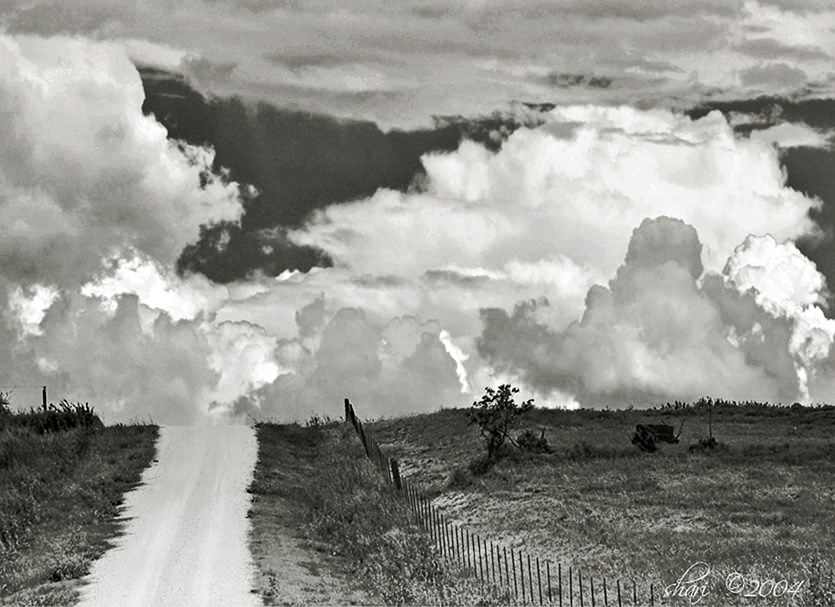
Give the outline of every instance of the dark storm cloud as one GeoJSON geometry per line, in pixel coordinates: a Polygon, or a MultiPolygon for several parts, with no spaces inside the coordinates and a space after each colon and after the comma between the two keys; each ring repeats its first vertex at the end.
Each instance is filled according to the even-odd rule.
{"type": "Polygon", "coordinates": [[[329,68],[345,65],[351,62],[351,59],[342,54],[337,55],[333,54],[309,54],[293,55],[281,53],[267,53],[262,57],[272,64],[283,67],[295,72],[308,67],[325,67],[329,68]]]}
{"type": "Polygon", "coordinates": [[[828,10],[832,8],[832,3],[828,0],[760,0],[759,3],[764,6],[773,6],[784,10],[788,10],[802,14],[828,10]]]}
{"type": "Polygon", "coordinates": [[[547,83],[552,86],[559,88],[586,87],[590,88],[605,89],[609,88],[613,84],[613,79],[605,76],[592,76],[576,73],[551,72],[546,78],[547,83]]]}
{"type": "Polygon", "coordinates": [[[600,2],[587,2],[580,0],[573,0],[568,2],[552,3],[534,2],[522,4],[527,15],[540,16],[548,14],[571,15],[595,19],[618,19],[641,22],[663,19],[672,15],[683,17],[705,16],[722,17],[731,17],[739,14],[739,8],[735,4],[720,0],[712,1],[690,1],[672,0],[664,2],[624,2],[617,0],[607,0],[600,2]]]}
{"type": "Polygon", "coordinates": [[[201,82],[211,82],[215,83],[229,80],[238,66],[237,62],[216,63],[202,57],[186,58],[182,66],[183,70],[191,77],[201,82]]]}
{"type": "Polygon", "coordinates": [[[492,278],[486,275],[468,275],[452,270],[429,270],[424,273],[423,278],[426,283],[434,286],[447,284],[467,287],[480,286],[488,286],[494,282],[492,278]]]}
{"type": "Polygon", "coordinates": [[[76,6],[72,3],[52,2],[36,4],[28,7],[8,7],[4,10],[0,7],[0,14],[6,14],[6,25],[9,33],[19,33],[43,35],[45,36],[66,33],[90,33],[100,29],[123,12],[114,7],[102,4],[94,10],[89,10],[90,7],[76,6]]]}
{"type": "Polygon", "coordinates": [[[765,65],[755,66],[747,69],[740,72],[740,79],[745,86],[756,87],[777,87],[794,89],[799,87],[806,83],[807,79],[806,73],[801,69],[782,63],[774,63],[765,65]]]}
{"type": "Polygon", "coordinates": [[[407,190],[422,173],[421,155],[430,151],[455,150],[463,137],[482,142],[494,149],[521,123],[516,119],[498,114],[472,121],[458,116],[436,117],[434,129],[383,132],[372,122],[340,120],[322,115],[277,108],[265,103],[250,103],[237,98],[205,98],[181,78],[159,70],[141,68],[146,96],[143,110],[154,115],[169,131],[169,137],[199,144],[211,144],[216,151],[215,166],[228,168],[232,180],[253,185],[259,194],[247,197],[245,212],[240,226],[228,223],[202,227],[200,239],[184,250],[177,265],[181,271],[201,272],[215,281],[228,282],[258,271],[274,276],[287,269],[307,270],[312,267],[332,264],[328,256],[317,250],[292,244],[286,237],[285,229],[300,226],[313,211],[334,203],[366,198],[380,188],[407,190]]]}
{"type": "Polygon", "coordinates": [[[831,56],[821,50],[811,46],[792,46],[784,44],[772,38],[748,39],[736,46],[735,50],[755,58],[767,60],[793,59],[799,61],[829,60],[831,56]]]}

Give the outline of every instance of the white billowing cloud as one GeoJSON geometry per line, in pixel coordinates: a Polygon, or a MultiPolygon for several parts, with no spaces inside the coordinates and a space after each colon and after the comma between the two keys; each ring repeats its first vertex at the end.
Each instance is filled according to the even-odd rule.
{"type": "Polygon", "coordinates": [[[581,106],[554,109],[550,123],[538,128],[517,130],[495,155],[473,142],[464,142],[454,153],[425,155],[427,193],[409,194],[382,190],[366,201],[332,207],[318,214],[306,228],[290,235],[298,243],[319,246],[354,272],[410,274],[447,264],[502,269],[510,262],[534,264],[559,255],[605,276],[614,272],[630,237],[624,226],[636,226],[646,217],[666,215],[683,219],[694,226],[702,238],[706,268],[719,271],[730,253],[749,234],[771,233],[781,240],[815,232],[807,213],[821,203],[786,187],[775,149],[764,141],[739,139],[718,111],[697,121],[665,110],[643,111],[627,107],[614,108],[581,106]]]}
{"type": "Polygon", "coordinates": [[[127,38],[119,41],[123,46],[127,55],[135,64],[152,66],[173,71],[177,71],[183,63],[189,60],[189,54],[182,50],[140,38],[127,38]]]}
{"type": "Polygon", "coordinates": [[[630,402],[637,397],[645,402],[661,399],[693,399],[708,393],[734,399],[786,400],[799,396],[798,378],[789,353],[787,322],[776,318],[713,279],[700,288],[698,280],[702,273],[699,238],[694,228],[675,218],[646,219],[633,233],[625,261],[607,287],[595,286],[589,291],[583,318],[560,331],[550,327],[537,317],[538,303],[519,304],[512,314],[494,308],[483,311],[484,330],[478,344],[479,352],[501,372],[513,375],[536,390],[575,394],[581,403],[630,402]]]}
{"type": "Polygon", "coordinates": [[[826,317],[823,309],[828,294],[825,278],[817,269],[815,265],[800,252],[791,241],[779,243],[769,235],[761,237],[749,236],[735,251],[729,259],[724,272],[727,281],[741,292],[752,290],[758,303],[775,316],[784,316],[794,321],[790,349],[796,360],[796,366],[804,395],[808,399],[807,381],[810,368],[829,356],[835,336],[835,321],[826,317]]]}
{"type": "Polygon", "coordinates": [[[217,311],[229,297],[228,289],[212,283],[202,275],[192,275],[182,279],[178,278],[170,267],[165,267],[152,259],[137,252],[128,250],[105,261],[104,266],[106,270],[99,276],[81,286],[80,294],[90,297],[99,298],[106,307],[115,310],[119,296],[129,293],[138,296],[140,303],[152,310],[168,314],[174,321],[195,319],[199,314],[209,314],[217,311]]]}
{"type": "Polygon", "coordinates": [[[734,251],[733,255],[729,258],[724,271],[725,275],[742,291],[755,287],[761,301],[785,311],[795,307],[803,307],[823,304],[826,300],[827,291],[825,278],[817,269],[814,263],[804,256],[791,241],[778,242],[769,234],[764,236],[748,236],[734,251]]]}
{"type": "Polygon", "coordinates": [[[327,311],[325,324],[316,323],[316,347],[310,350],[297,339],[281,341],[278,346],[278,357],[281,373],[275,381],[239,400],[235,412],[284,420],[305,418],[316,412],[338,416],[344,398],[350,398],[362,417],[375,417],[405,412],[432,411],[451,403],[462,404],[461,385],[456,361],[445,346],[438,323],[433,321],[423,322],[412,316],[403,316],[381,323],[369,317],[363,310],[355,308],[341,308],[334,312],[327,311]]]}
{"type": "Polygon", "coordinates": [[[0,43],[0,130],[0,221],[5,235],[0,244],[0,282],[6,322],[20,339],[12,355],[18,380],[25,371],[29,383],[48,383],[53,394],[91,402],[111,422],[150,412],[158,421],[191,422],[204,419],[211,402],[218,400],[220,412],[242,394],[272,379],[276,373],[269,360],[274,340],[247,326],[213,322],[213,314],[231,294],[200,277],[177,278],[172,266],[184,245],[197,237],[200,225],[215,220],[236,220],[242,211],[238,185],[212,172],[214,151],[169,140],[165,128],[142,112],[143,92],[140,78],[122,45],[71,38],[2,37],[0,43]]]}
{"type": "Polygon", "coordinates": [[[17,324],[21,331],[20,337],[24,339],[26,335],[42,335],[41,323],[48,310],[58,297],[59,291],[54,287],[39,284],[35,284],[25,288],[17,286],[9,293],[8,302],[8,318],[13,324],[17,324]]]}
{"type": "Polygon", "coordinates": [[[210,366],[219,376],[219,380],[212,394],[212,401],[221,405],[232,403],[253,390],[273,382],[278,376],[281,369],[276,359],[277,339],[266,334],[262,327],[246,323],[226,323],[200,327],[206,331],[210,350],[209,360],[210,366]]]}
{"type": "Polygon", "coordinates": [[[178,277],[172,266],[184,245],[197,237],[201,223],[237,219],[242,210],[238,185],[213,172],[213,150],[168,140],[164,127],[142,112],[143,86],[122,45],[78,39],[0,36],[0,111],[15,119],[4,121],[0,147],[0,220],[7,236],[0,245],[0,301],[5,302],[3,331],[12,346],[2,355],[5,369],[28,367],[29,383],[46,383],[54,397],[88,401],[110,422],[149,416],[161,423],[205,423],[252,411],[256,404],[287,417],[327,409],[350,393],[382,415],[394,401],[404,408],[427,410],[461,396],[455,350],[441,340],[442,325],[405,314],[422,303],[405,303],[419,288],[420,274],[400,288],[372,275],[364,285],[362,277],[336,270],[218,287],[201,276],[178,277]],[[335,297],[326,309],[322,295],[335,282],[335,297]],[[355,303],[376,310],[367,316],[355,303]],[[246,313],[235,319],[236,306],[246,313]]]}
{"type": "Polygon", "coordinates": [[[78,38],[0,37],[0,112],[5,116],[0,147],[0,221],[5,228],[0,250],[0,272],[17,281],[41,278],[59,284],[76,281],[99,262],[99,255],[115,253],[129,245],[165,264],[171,264],[185,245],[197,237],[200,224],[213,220],[238,218],[242,210],[237,186],[212,173],[213,151],[167,140],[166,129],[141,111],[144,95],[139,75],[120,45],[95,43],[78,38]]]}
{"type": "Polygon", "coordinates": [[[31,366],[43,381],[70,398],[89,400],[113,422],[147,414],[164,423],[198,423],[242,414],[296,420],[316,412],[336,415],[345,396],[355,401],[365,417],[469,404],[484,384],[518,379],[540,404],[560,406],[713,395],[737,398],[787,399],[826,396],[831,387],[828,322],[820,306],[826,285],[790,241],[816,232],[807,212],[821,204],[786,187],[775,147],[768,141],[738,138],[719,113],[695,121],[670,111],[580,106],[556,108],[545,126],[517,130],[496,154],[468,141],[452,153],[425,155],[423,188],[405,194],[383,189],[367,199],[328,207],[291,235],[294,242],[322,247],[334,258],[336,267],[218,286],[200,277],[178,277],[171,267],[183,245],[195,238],[201,223],[240,215],[239,186],[212,172],[212,151],[168,141],[164,128],[141,112],[142,86],[122,46],[71,39],[1,38],[0,108],[16,117],[0,143],[0,220],[10,236],[0,244],[0,285],[6,323],[0,329],[17,347],[0,362],[31,366]],[[775,241],[745,237],[771,233],[775,241]]]}

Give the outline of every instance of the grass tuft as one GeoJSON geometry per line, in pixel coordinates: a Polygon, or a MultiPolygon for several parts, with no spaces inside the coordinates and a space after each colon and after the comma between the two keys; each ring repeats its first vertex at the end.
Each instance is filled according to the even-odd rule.
{"type": "Polygon", "coordinates": [[[153,459],[158,428],[151,426],[106,427],[90,419],[91,407],[69,405],[18,413],[0,407],[0,560],[0,605],[72,605],[77,598],[77,580],[87,574],[91,563],[109,547],[108,540],[118,532],[117,517],[124,493],[137,485],[142,471],[153,459]]]}
{"type": "MultiPolygon", "coordinates": [[[[389,484],[385,483],[367,458],[352,428],[342,424],[313,424],[304,428],[294,425],[262,425],[258,427],[259,461],[250,491],[254,494],[254,512],[259,512],[259,503],[267,503],[269,495],[281,494],[299,516],[298,521],[308,542],[330,557],[325,561],[334,574],[361,589],[377,603],[393,605],[423,604],[456,605],[490,604],[494,601],[461,571],[443,562],[426,533],[410,520],[405,501],[389,484]]],[[[253,515],[254,536],[259,534],[259,526],[267,522],[253,515]]],[[[267,582],[275,585],[275,574],[270,582],[270,571],[264,571],[267,582]]],[[[264,588],[262,596],[271,597],[271,588],[264,588]]]]}

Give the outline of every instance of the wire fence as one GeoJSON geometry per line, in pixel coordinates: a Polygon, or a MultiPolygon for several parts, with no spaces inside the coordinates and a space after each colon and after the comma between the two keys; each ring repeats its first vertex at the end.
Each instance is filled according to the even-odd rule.
{"type": "Polygon", "coordinates": [[[363,445],[366,454],[378,469],[384,480],[393,485],[404,498],[417,523],[425,529],[441,556],[461,566],[499,597],[522,604],[557,605],[561,607],[626,607],[661,604],[654,584],[639,589],[634,579],[623,584],[619,578],[613,581],[604,577],[584,576],[580,569],[532,556],[524,551],[507,547],[486,539],[456,521],[451,521],[434,506],[430,497],[416,485],[401,476],[398,460],[385,456],[376,440],[364,428],[357,416],[349,399],[345,399],[345,420],[352,424],[363,445]]]}

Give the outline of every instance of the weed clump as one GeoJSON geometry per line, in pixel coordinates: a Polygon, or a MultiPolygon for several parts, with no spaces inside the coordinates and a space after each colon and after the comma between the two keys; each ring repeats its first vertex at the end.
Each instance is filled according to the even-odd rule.
{"type": "Polygon", "coordinates": [[[106,538],[115,534],[117,527],[115,519],[123,493],[137,484],[142,471],[153,457],[157,428],[153,426],[129,426],[105,428],[88,405],[71,405],[65,401],[60,405],[24,412],[10,411],[7,398],[0,398],[0,604],[70,604],[75,600],[71,592],[63,590],[60,582],[77,579],[87,574],[90,563],[104,551],[106,538]]]}
{"type": "Polygon", "coordinates": [[[51,403],[42,407],[24,412],[14,412],[10,410],[7,394],[1,394],[0,399],[0,431],[15,427],[28,429],[39,435],[56,432],[65,431],[77,428],[101,429],[104,425],[89,403],[71,403],[64,399],[57,405],[51,403]]]}

